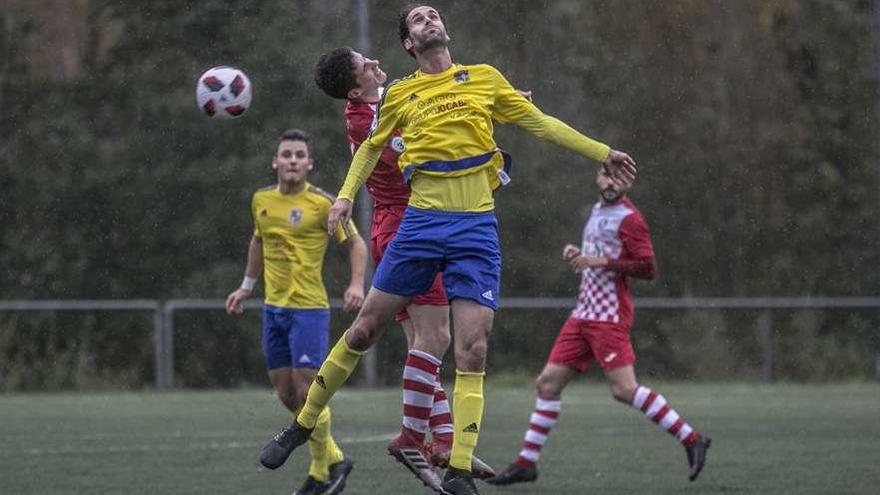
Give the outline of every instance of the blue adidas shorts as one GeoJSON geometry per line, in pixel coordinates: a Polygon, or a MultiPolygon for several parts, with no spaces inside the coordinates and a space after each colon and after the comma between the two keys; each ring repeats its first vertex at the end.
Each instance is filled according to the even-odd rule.
{"type": "Polygon", "coordinates": [[[262,344],[267,367],[270,370],[283,367],[319,369],[328,353],[328,337],[330,314],[329,309],[320,308],[314,309],[295,309],[279,307],[265,304],[263,311],[262,344]]]}
{"type": "Polygon", "coordinates": [[[437,272],[442,272],[444,285],[448,299],[463,298],[471,300],[497,311],[500,288],[501,258],[496,219],[492,211],[480,213],[429,211],[409,207],[398,229],[397,234],[387,248],[374,276],[372,285],[381,291],[404,296],[412,296],[424,293],[430,288],[437,272]]]}

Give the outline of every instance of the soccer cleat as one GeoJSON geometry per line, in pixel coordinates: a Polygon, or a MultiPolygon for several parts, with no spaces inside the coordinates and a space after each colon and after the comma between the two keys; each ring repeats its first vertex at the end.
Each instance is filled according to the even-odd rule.
{"type": "MultiPolygon", "coordinates": [[[[449,464],[449,460],[451,455],[451,446],[448,442],[438,441],[436,440],[427,447],[431,463],[438,468],[447,468],[449,464]]],[[[472,476],[477,479],[485,480],[497,475],[494,469],[474,454],[472,457],[472,476]]]]}
{"type": "Polygon", "coordinates": [[[518,463],[514,462],[497,475],[486,480],[487,483],[495,485],[507,485],[526,482],[533,482],[538,478],[538,473],[535,467],[527,468],[522,466],[518,463]]]}
{"type": "Polygon", "coordinates": [[[685,446],[686,454],[689,466],[689,480],[692,482],[696,480],[703,468],[706,461],[707,451],[711,445],[711,438],[705,435],[699,434],[694,442],[685,446]]]}
{"type": "Polygon", "coordinates": [[[329,485],[328,483],[318,481],[310,475],[309,475],[301,487],[292,493],[292,495],[320,495],[325,493],[329,485]]]}
{"type": "Polygon", "coordinates": [[[344,490],[347,478],[354,466],[352,461],[346,457],[342,461],[329,465],[329,474],[328,485],[323,495],[335,495],[340,494],[344,490]]]}
{"type": "Polygon", "coordinates": [[[409,470],[427,487],[438,493],[445,493],[441,487],[442,481],[433,469],[429,461],[425,451],[425,447],[412,438],[404,431],[391,440],[387,447],[388,453],[409,470]]]}
{"type": "Polygon", "coordinates": [[[294,449],[307,442],[313,430],[300,426],[295,420],[289,427],[285,427],[270,440],[261,450],[259,462],[265,468],[274,470],[283,465],[294,449]]]}
{"type": "Polygon", "coordinates": [[[442,493],[449,495],[479,495],[471,474],[472,473],[454,468],[450,468],[446,473],[444,480],[441,486],[442,493]]]}

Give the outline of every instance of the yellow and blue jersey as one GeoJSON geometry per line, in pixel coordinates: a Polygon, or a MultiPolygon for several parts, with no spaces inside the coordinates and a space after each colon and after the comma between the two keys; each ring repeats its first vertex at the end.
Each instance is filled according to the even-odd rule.
{"type": "Polygon", "coordinates": [[[371,135],[358,150],[340,194],[340,198],[351,199],[372,169],[382,148],[398,128],[403,142],[398,164],[412,191],[409,205],[420,209],[461,212],[483,212],[494,209],[493,191],[508,179],[509,158],[499,150],[493,135],[493,121],[516,124],[541,138],[550,140],[597,161],[602,161],[609,152],[608,146],[586,137],[556,119],[545,114],[515,90],[496,69],[488,65],[455,65],[435,75],[419,71],[390,85],[384,94],[371,135]]]}
{"type": "MultiPolygon", "coordinates": [[[[276,185],[258,191],[252,196],[251,211],[255,225],[254,236],[262,240],[264,268],[265,304],[286,308],[328,308],[329,303],[322,276],[323,259],[329,243],[329,238],[326,227],[329,210],[335,198],[324,191],[307,183],[303,190],[294,194],[282,194],[276,185]]],[[[335,234],[338,242],[344,242],[358,233],[352,221],[340,225],[335,234]]]]}

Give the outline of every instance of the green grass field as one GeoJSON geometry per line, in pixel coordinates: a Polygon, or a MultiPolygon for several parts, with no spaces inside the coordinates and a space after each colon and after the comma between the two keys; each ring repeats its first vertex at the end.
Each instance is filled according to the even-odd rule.
{"type": "MultiPolygon", "coordinates": [[[[707,466],[697,483],[688,483],[683,448],[641,415],[612,401],[603,385],[573,386],[568,389],[561,419],[545,449],[537,483],[503,488],[481,485],[481,493],[544,494],[880,494],[880,386],[874,384],[802,385],[653,384],[685,418],[714,437],[707,466]]],[[[304,478],[307,450],[297,451],[284,467],[274,472],[258,472],[255,466],[259,447],[288,419],[268,390],[200,392],[0,395],[0,493],[5,495],[34,494],[289,494],[304,478]]],[[[366,391],[347,388],[334,399],[334,434],[356,465],[345,494],[427,493],[410,474],[384,454],[385,443],[399,425],[399,390],[366,391]]],[[[494,386],[490,383],[485,417],[478,454],[500,469],[517,454],[534,398],[530,386],[494,386]]]]}

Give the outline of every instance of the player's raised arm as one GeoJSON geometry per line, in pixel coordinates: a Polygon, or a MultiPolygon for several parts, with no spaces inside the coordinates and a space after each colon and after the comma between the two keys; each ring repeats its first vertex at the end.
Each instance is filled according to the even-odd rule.
{"type": "Polygon", "coordinates": [[[612,149],[607,145],[584,135],[560,120],[544,113],[533,104],[511,85],[498,71],[494,69],[497,79],[497,90],[493,118],[501,122],[513,122],[539,138],[553,142],[600,163],[612,179],[622,184],[630,184],[634,181],[637,171],[635,162],[628,154],[612,149]]]}

